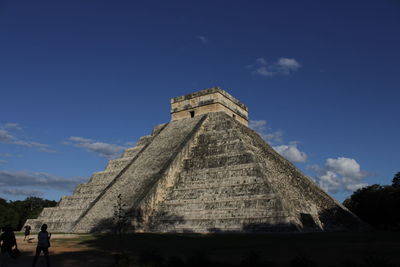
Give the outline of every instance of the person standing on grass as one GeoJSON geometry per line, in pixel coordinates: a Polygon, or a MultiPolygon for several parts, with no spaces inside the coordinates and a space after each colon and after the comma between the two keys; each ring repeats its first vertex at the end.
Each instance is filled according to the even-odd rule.
{"type": "Polygon", "coordinates": [[[1,249],[1,267],[5,267],[8,266],[8,263],[11,257],[12,250],[14,246],[17,248],[17,245],[15,236],[12,230],[11,226],[7,225],[4,229],[4,233],[2,233],[0,237],[1,249]]]}
{"type": "Polygon", "coordinates": [[[39,256],[40,256],[41,251],[43,251],[45,258],[47,267],[50,267],[50,262],[48,248],[50,247],[50,243],[51,233],[50,235],[47,231],[47,224],[44,224],[41,226],[41,230],[38,234],[38,242],[36,250],[36,253],[33,262],[32,267],[35,267],[39,256]]]}

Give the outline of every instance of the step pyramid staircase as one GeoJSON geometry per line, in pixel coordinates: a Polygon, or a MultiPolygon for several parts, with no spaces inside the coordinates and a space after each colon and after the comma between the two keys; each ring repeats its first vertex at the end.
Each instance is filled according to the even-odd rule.
{"type": "Polygon", "coordinates": [[[255,132],[247,127],[247,108],[227,93],[219,88],[212,88],[181,97],[172,99],[172,121],[167,124],[156,126],[150,136],[142,137],[135,147],[127,149],[119,159],[111,160],[104,171],[93,174],[88,183],[77,186],[72,196],[63,197],[55,208],[45,208],[38,218],[27,222],[37,230],[42,223],[47,223],[51,231],[80,233],[112,231],[115,227],[115,212],[118,195],[124,204],[124,213],[128,219],[128,230],[140,232],[198,232],[202,233],[217,232],[326,231],[363,229],[364,225],[356,216],[318,187],[316,183],[303,174],[292,164],[276,152],[255,132]]]}
{"type": "Polygon", "coordinates": [[[50,229],[56,230],[58,232],[70,232],[72,226],[80,217],[123,172],[127,166],[133,162],[144,148],[150,143],[152,139],[166,124],[162,124],[155,127],[151,135],[141,137],[135,147],[126,149],[120,158],[111,160],[108,163],[104,171],[97,172],[93,174],[87,183],[81,184],[78,185],[71,196],[63,196],[55,207],[44,208],[42,212],[37,219],[28,219],[26,223],[32,226],[32,229],[37,231],[43,223],[46,223],[50,229]]]}

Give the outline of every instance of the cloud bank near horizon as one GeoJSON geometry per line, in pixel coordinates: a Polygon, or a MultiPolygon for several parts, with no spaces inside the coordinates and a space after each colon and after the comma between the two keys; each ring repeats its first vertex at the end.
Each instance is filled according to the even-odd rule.
{"type": "Polygon", "coordinates": [[[80,177],[72,178],[67,178],[42,172],[14,171],[0,170],[0,184],[1,192],[8,195],[31,196],[38,196],[43,195],[45,190],[58,190],[71,192],[75,188],[77,184],[83,183],[87,181],[87,178],[80,177]]]}

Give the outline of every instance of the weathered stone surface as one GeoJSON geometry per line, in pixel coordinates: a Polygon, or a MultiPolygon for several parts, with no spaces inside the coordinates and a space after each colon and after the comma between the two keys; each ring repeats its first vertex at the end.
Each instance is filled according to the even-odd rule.
{"type": "Polygon", "coordinates": [[[109,219],[113,217],[116,197],[120,194],[128,210],[134,209],[158,181],[168,167],[170,163],[180,151],[192,134],[196,132],[198,126],[205,118],[201,116],[192,119],[188,119],[172,122],[156,135],[137,159],[107,188],[90,207],[76,223],[71,231],[78,232],[87,232],[93,229],[103,230],[103,224],[108,225],[109,219]]]}
{"type": "MultiPolygon", "coordinates": [[[[52,231],[69,232],[81,232],[110,231],[113,226],[113,220],[117,196],[121,195],[129,221],[130,229],[140,232],[217,232],[296,231],[316,231],[358,229],[364,225],[359,219],[326,193],[288,161],[277,153],[255,132],[247,127],[243,121],[232,116],[231,110],[236,108],[232,106],[229,112],[221,111],[202,114],[198,113],[193,117],[176,117],[170,123],[156,126],[150,136],[141,137],[136,147],[127,149],[119,159],[111,160],[104,171],[95,173],[86,184],[78,185],[72,196],[63,197],[55,208],[45,208],[38,219],[27,221],[37,229],[43,223],[47,223],[52,231]]],[[[206,106],[207,90],[199,93],[173,99],[171,103],[178,103],[200,97],[201,104],[206,106]]],[[[239,109],[246,111],[247,123],[247,108],[235,99],[221,94],[239,109]]],[[[188,112],[180,103],[173,112],[188,112]]],[[[218,90],[209,90],[211,95],[220,94],[218,90]]]]}
{"type": "Polygon", "coordinates": [[[55,208],[45,208],[37,219],[29,219],[26,223],[30,224],[33,230],[39,230],[42,223],[47,223],[51,230],[61,232],[71,232],[73,226],[78,220],[107,188],[125,169],[130,164],[137,158],[140,153],[151,141],[153,136],[157,134],[164,125],[160,126],[156,126],[152,136],[147,136],[140,139],[135,147],[127,149],[119,159],[111,160],[107,165],[105,171],[98,172],[94,173],[87,183],[78,185],[75,189],[72,196],[63,196],[55,208]]]}
{"type": "Polygon", "coordinates": [[[243,104],[225,91],[218,87],[214,87],[189,94],[171,99],[171,118],[173,121],[214,112],[224,112],[246,126],[248,126],[248,108],[243,104]]]}

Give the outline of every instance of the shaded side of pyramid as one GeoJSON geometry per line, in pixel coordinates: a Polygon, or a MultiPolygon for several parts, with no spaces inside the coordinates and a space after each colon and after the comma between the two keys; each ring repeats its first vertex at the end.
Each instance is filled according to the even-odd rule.
{"type": "Polygon", "coordinates": [[[135,221],[137,230],[148,232],[228,232],[315,231],[361,229],[363,223],[342,205],[332,198],[289,162],[277,153],[256,133],[223,112],[209,114],[198,131],[188,153],[173,177],[166,177],[168,186],[159,186],[153,195],[149,194],[137,208],[142,216],[135,221]]]}

